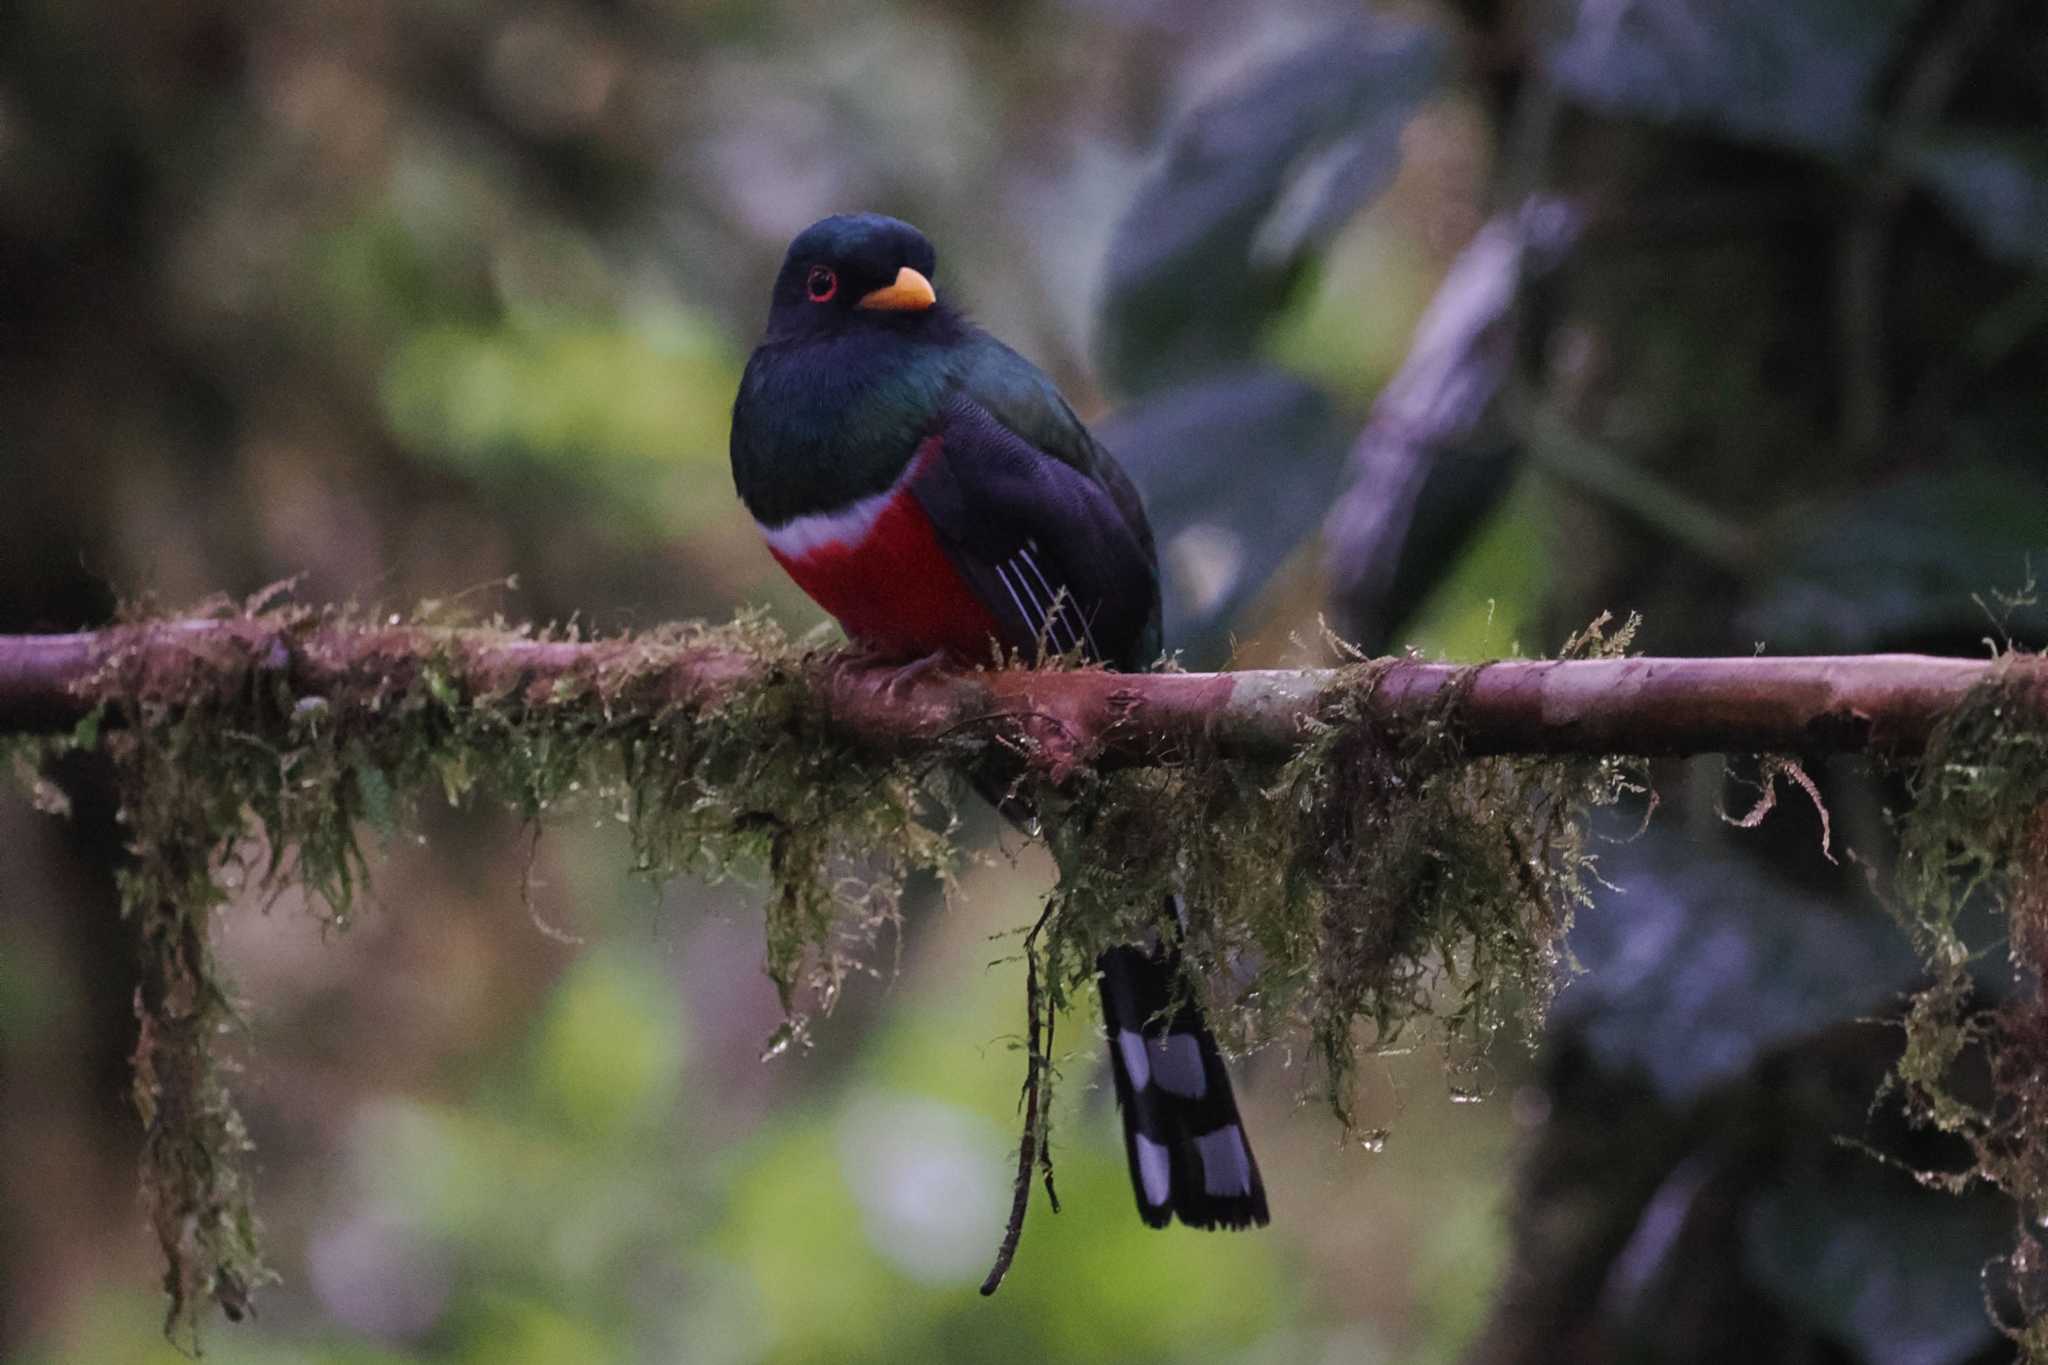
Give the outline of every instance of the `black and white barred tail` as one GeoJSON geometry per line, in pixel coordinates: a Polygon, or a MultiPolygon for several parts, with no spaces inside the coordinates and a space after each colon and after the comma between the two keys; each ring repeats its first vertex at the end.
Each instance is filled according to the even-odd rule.
{"type": "Polygon", "coordinates": [[[1270,1222],[1265,1190],[1243,1126],[1222,1055],[1199,1009],[1180,982],[1181,956],[1171,946],[1118,946],[1101,953],[1097,965],[1110,1056],[1133,1186],[1140,1215],[1149,1226],[1164,1227],[1175,1217],[1191,1227],[1240,1229],[1270,1222]]]}

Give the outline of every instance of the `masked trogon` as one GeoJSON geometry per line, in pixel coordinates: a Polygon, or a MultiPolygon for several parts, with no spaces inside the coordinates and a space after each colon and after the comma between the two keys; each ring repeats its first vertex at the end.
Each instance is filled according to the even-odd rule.
{"type": "MultiPolygon", "coordinates": [[[[747,363],[732,417],[731,456],[737,490],[779,563],[857,642],[882,655],[987,662],[996,646],[1035,658],[1042,644],[1124,670],[1145,668],[1160,651],[1160,598],[1154,540],[1135,486],[1039,369],[936,298],[934,248],[913,226],[877,214],[826,217],[793,240],[774,285],[766,333],[747,363]]],[[[1174,944],[1113,947],[1098,958],[1098,978],[1129,1165],[1140,1215],[1151,1226],[1241,1227],[1269,1222],[1266,1197],[1216,1042],[1184,984],[1174,944]]]]}

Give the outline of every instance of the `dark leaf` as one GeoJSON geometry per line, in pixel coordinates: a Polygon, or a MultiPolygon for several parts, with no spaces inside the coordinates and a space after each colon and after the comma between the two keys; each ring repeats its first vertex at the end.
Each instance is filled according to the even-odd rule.
{"type": "Polygon", "coordinates": [[[1187,114],[1169,136],[1162,160],[1141,186],[1114,236],[1109,254],[1102,345],[1105,371],[1115,383],[1132,392],[1247,356],[1262,325],[1283,302],[1303,258],[1389,180],[1399,161],[1401,130],[1436,82],[1445,43],[1436,29],[1377,22],[1366,29],[1349,23],[1301,49],[1268,63],[1187,114]]]}
{"type": "Polygon", "coordinates": [[[1325,397],[1311,385],[1282,372],[1247,368],[1155,395],[1097,425],[1098,433],[1129,469],[1144,495],[1159,543],[1167,645],[1181,650],[1190,666],[1212,666],[1226,660],[1230,625],[1287,557],[1312,534],[1325,511],[1346,441],[1325,397]]]}
{"type": "Polygon", "coordinates": [[[1667,1102],[1680,1103],[1742,1076],[1760,1055],[1845,1020],[1876,1012],[1917,979],[1920,968],[1897,925],[1875,908],[1852,914],[1772,876],[1750,861],[1654,828],[1642,838],[1613,850],[1602,873],[1625,889],[1577,916],[1568,944],[1584,971],[1559,995],[1553,1025],[1573,1031],[1610,1071],[1642,1073],[1667,1102]]]}
{"type": "Polygon", "coordinates": [[[1953,132],[1926,139],[1911,150],[1910,161],[1915,173],[1988,251],[2019,264],[2037,268],[2048,266],[2048,140],[1988,133],[1953,132]]]}
{"type": "Polygon", "coordinates": [[[1917,0],[1578,0],[1567,34],[1548,54],[1547,70],[1564,91],[1588,105],[1622,116],[1708,127],[1734,137],[1845,158],[1862,144],[1871,126],[1870,96],[1901,29],[1919,7],[1917,0]]]}
{"type": "Polygon", "coordinates": [[[1917,475],[1843,500],[1822,516],[1800,513],[1797,534],[1776,576],[1738,619],[1742,630],[1777,653],[1866,651],[1887,648],[1966,648],[2001,629],[1991,594],[2023,585],[2030,555],[2034,566],[2048,565],[2048,483],[2037,468],[1984,461],[1936,474],[1917,475]]]}
{"type": "Polygon", "coordinates": [[[1527,280],[1562,262],[1576,236],[1579,215],[1561,200],[1536,198],[1489,221],[1452,264],[1419,324],[1408,358],[1376,400],[1371,417],[1349,456],[1346,485],[1326,520],[1325,551],[1332,601],[1345,636],[1366,649],[1378,651],[1425,598],[1511,484],[1521,447],[1500,401],[1513,366],[1515,305],[1527,280]]]}
{"type": "Polygon", "coordinates": [[[1996,1199],[1960,1198],[1919,1187],[1904,1173],[1861,1162],[1839,1168],[1830,1178],[1805,1181],[1762,1192],[1747,1211],[1743,1251],[1751,1279],[1803,1322],[1849,1348],[1870,1365],[1902,1365],[1970,1359],[1996,1340],[1979,1282],[1979,1267],[2010,1248],[2011,1210],[1996,1199]]]}

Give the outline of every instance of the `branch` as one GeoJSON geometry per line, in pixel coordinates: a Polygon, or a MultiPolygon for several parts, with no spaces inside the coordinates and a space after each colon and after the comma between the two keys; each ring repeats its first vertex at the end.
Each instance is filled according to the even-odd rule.
{"type": "MultiPolygon", "coordinates": [[[[133,624],[77,634],[0,636],[0,734],[61,732],[106,702],[135,701],[173,706],[236,694],[258,679],[286,685],[292,696],[372,709],[431,667],[463,697],[516,697],[536,706],[595,689],[613,710],[714,707],[783,669],[717,638],[683,635],[563,643],[485,629],[351,627],[281,616],[133,624]]],[[[1514,660],[1469,666],[1402,660],[1377,663],[1367,713],[1394,726],[1428,721],[1459,688],[1458,722],[1467,753],[1679,755],[1702,752],[1874,753],[1907,757],[1922,750],[1936,723],[1997,668],[2027,669],[2029,693],[2048,703],[2048,668],[2027,659],[1996,662],[1900,654],[1838,657],[1634,658],[1557,661],[1514,660]]],[[[883,749],[927,744],[969,728],[1007,721],[1031,733],[1057,766],[1070,759],[1140,764],[1158,762],[1203,738],[1229,755],[1280,758],[1296,749],[1327,690],[1360,680],[1358,669],[1132,674],[1086,670],[1016,669],[925,672],[892,688],[829,653],[804,664],[817,701],[845,736],[883,749]]]]}
{"type": "MultiPolygon", "coordinates": [[[[1606,657],[1457,666],[1401,659],[1292,671],[1121,674],[1066,667],[884,670],[837,651],[804,652],[764,625],[682,626],[603,641],[549,640],[510,630],[350,623],[338,612],[296,610],[126,625],[75,635],[0,636],[0,742],[29,781],[71,744],[99,744],[114,764],[128,849],[119,884],[144,945],[135,1095],[148,1132],[143,1179],[166,1258],[172,1334],[192,1343],[206,1302],[239,1315],[265,1270],[245,1170],[248,1143],[216,1049],[228,998],[205,949],[232,885],[301,886],[340,922],[371,867],[359,831],[397,828],[419,789],[498,797],[532,820],[581,789],[626,820],[634,867],[645,874],[761,869],[768,968],[789,1014],[772,1050],[801,1035],[810,1010],[827,1010],[915,874],[950,875],[955,855],[929,779],[941,759],[977,787],[1027,803],[1059,871],[1038,930],[1026,942],[1030,1027],[1017,1200],[991,1287],[1016,1251],[1034,1161],[1045,1171],[1050,1010],[1091,983],[1096,948],[1142,931],[1132,907],[1193,906],[1186,929],[1201,962],[1261,961],[1255,984],[1211,1001],[1250,1038],[1303,1029],[1341,1116],[1365,1025],[1384,1043],[1448,992],[1448,1036],[1483,1040],[1517,1003],[1533,1020],[1554,987],[1561,934],[1597,879],[1585,821],[1639,787],[1637,756],[1715,751],[1804,756],[1858,751],[1921,760],[1922,781],[1944,781],[1916,812],[1928,850],[1962,848],[2012,824],[1997,812],[2048,807],[2048,668],[2035,656],[1676,659],[1606,657]]],[[[1931,963],[1967,962],[1947,909],[1924,914],[1931,963]]],[[[1948,886],[1953,858],[1926,852],[1914,864],[1948,886]]],[[[1578,646],[1613,651],[1626,640],[1588,630],[1578,646]]],[[[1986,866],[2012,865],[2001,834],[1986,866]]]]}

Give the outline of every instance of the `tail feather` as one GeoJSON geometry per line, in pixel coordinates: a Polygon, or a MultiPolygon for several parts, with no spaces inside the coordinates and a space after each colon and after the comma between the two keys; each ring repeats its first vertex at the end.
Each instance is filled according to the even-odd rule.
{"type": "Polygon", "coordinates": [[[1264,1187],[1238,1111],[1225,1062],[1200,1010],[1180,984],[1180,954],[1166,945],[1149,952],[1134,946],[1118,946],[1101,953],[1097,963],[1113,1075],[1138,1211],[1148,1226],[1165,1227],[1175,1216],[1190,1227],[1242,1228],[1270,1222],[1264,1187]]]}
{"type": "MultiPolygon", "coordinates": [[[[1222,1054],[1199,1008],[1182,982],[1182,958],[1174,942],[1159,941],[1149,950],[1131,945],[1112,947],[1098,956],[1097,970],[1114,1081],[1134,1193],[1141,1218],[1151,1227],[1165,1227],[1176,1217],[1189,1226],[1209,1229],[1263,1226],[1270,1222],[1266,1193],[1238,1109],[1222,1054]]],[[[1008,820],[1029,829],[1034,811],[1008,788],[1001,765],[968,770],[975,788],[1008,820]]],[[[1185,908],[1178,895],[1168,898],[1178,934],[1186,929],[1185,908]]]]}

